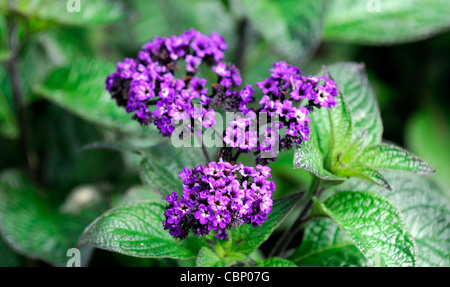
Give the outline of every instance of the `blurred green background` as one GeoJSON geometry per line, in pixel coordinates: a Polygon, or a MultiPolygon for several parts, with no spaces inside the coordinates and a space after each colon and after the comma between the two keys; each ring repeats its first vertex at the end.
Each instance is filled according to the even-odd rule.
{"type": "MultiPolygon", "coordinates": [[[[24,151],[20,144],[20,128],[6,64],[12,52],[8,50],[8,20],[17,23],[17,33],[21,46],[18,57],[20,83],[24,92],[25,120],[30,139],[28,149],[34,158],[35,177],[29,181],[46,201],[44,208],[75,216],[85,226],[105,209],[116,205],[123,195],[138,193],[142,186],[139,176],[139,157],[131,153],[100,149],[82,150],[86,145],[96,142],[126,141],[145,146],[159,140],[150,130],[147,135],[133,131],[140,128],[104,93],[104,79],[115,70],[115,63],[126,57],[135,57],[143,44],[157,36],[169,36],[193,28],[208,34],[214,30],[223,35],[229,45],[226,60],[239,66],[245,83],[254,83],[268,77],[271,62],[284,61],[297,65],[307,74],[317,74],[322,66],[344,61],[365,63],[370,82],[376,91],[384,125],[384,140],[393,142],[408,149],[432,165],[438,171],[432,176],[443,186],[450,184],[450,133],[450,52],[450,6],[447,1],[382,1],[380,13],[367,12],[366,1],[266,0],[183,0],[81,1],[81,13],[70,13],[65,10],[66,1],[12,1],[0,0],[2,11],[0,22],[0,86],[0,171],[15,169],[25,170],[24,151]],[[69,194],[86,193],[89,203],[74,204],[69,194]]],[[[293,151],[283,153],[272,167],[277,188],[275,199],[307,188],[311,179],[306,171],[293,169],[293,151]]],[[[136,259],[103,251],[95,250],[89,265],[154,266],[175,264],[170,260],[136,259]]],[[[14,253],[0,239],[0,250],[19,265],[37,266],[47,264],[38,259],[27,259],[14,253]]],[[[244,157],[244,162],[253,163],[252,157],[244,157]]],[[[268,246],[274,242],[268,241],[263,246],[268,246]]]]}

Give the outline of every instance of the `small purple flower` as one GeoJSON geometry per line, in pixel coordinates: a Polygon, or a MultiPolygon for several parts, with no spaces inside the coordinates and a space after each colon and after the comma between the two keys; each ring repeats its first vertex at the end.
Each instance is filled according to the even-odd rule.
{"type": "Polygon", "coordinates": [[[210,218],[212,214],[211,209],[206,207],[204,204],[200,204],[197,211],[195,213],[195,218],[199,220],[200,224],[204,225],[208,223],[210,218]]]}
{"type": "MultiPolygon", "coordinates": [[[[106,78],[106,88],[119,106],[125,107],[127,113],[135,113],[132,118],[137,120],[143,125],[154,123],[164,136],[170,136],[175,129],[171,121],[187,120],[201,120],[203,128],[207,128],[214,124],[212,103],[220,103],[224,95],[235,95],[231,89],[233,83],[240,86],[241,80],[238,70],[232,65],[228,66],[223,62],[224,54],[227,45],[222,37],[214,32],[208,36],[192,29],[178,36],[174,35],[168,38],[158,37],[143,46],[136,59],[127,58],[117,64],[117,70],[106,78]],[[217,91],[210,94],[206,79],[201,79],[194,76],[202,63],[210,67],[219,74],[220,86],[217,91]],[[179,69],[178,61],[185,59],[186,65],[186,73],[181,79],[174,76],[179,69]],[[204,105],[205,111],[194,106],[197,104],[204,105]]],[[[230,98],[230,103],[226,103],[233,109],[239,106],[240,102],[236,102],[234,98],[230,98]]],[[[212,84],[213,89],[218,84],[212,84]]],[[[204,129],[200,129],[201,134],[204,129]]]]}
{"type": "Polygon", "coordinates": [[[220,63],[216,66],[215,66],[212,68],[213,70],[218,76],[223,77],[230,77],[231,73],[227,68],[225,64],[224,63],[220,63]]]}
{"type": "Polygon", "coordinates": [[[167,219],[166,219],[168,224],[178,224],[180,221],[183,214],[179,209],[175,208],[171,208],[171,209],[166,210],[165,214],[166,214],[167,219]]]}
{"type": "Polygon", "coordinates": [[[256,83],[256,84],[262,91],[264,95],[266,95],[270,93],[277,93],[278,87],[278,83],[274,80],[271,78],[269,78],[261,82],[256,83]]]}
{"type": "Polygon", "coordinates": [[[213,224],[220,227],[221,229],[225,229],[227,225],[231,220],[230,212],[227,210],[222,210],[217,212],[216,212],[213,220],[213,224]]]}
{"type": "Polygon", "coordinates": [[[169,230],[170,234],[176,238],[183,239],[187,237],[190,231],[199,236],[209,234],[211,230],[221,232],[238,226],[244,223],[257,224],[262,224],[264,218],[266,218],[272,207],[272,194],[276,186],[266,178],[270,175],[270,168],[261,166],[255,168],[245,166],[241,164],[231,164],[220,159],[219,162],[213,162],[190,169],[185,169],[180,173],[183,183],[183,194],[180,200],[175,192],[166,198],[168,203],[166,207],[165,218],[163,222],[164,229],[169,230]],[[258,188],[248,187],[247,182],[255,183],[258,188]]]}

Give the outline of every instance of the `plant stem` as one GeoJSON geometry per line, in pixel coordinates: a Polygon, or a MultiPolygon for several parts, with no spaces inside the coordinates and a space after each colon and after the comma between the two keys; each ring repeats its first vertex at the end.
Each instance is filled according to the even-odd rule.
{"type": "Polygon", "coordinates": [[[7,70],[11,82],[13,99],[16,108],[16,112],[20,131],[20,146],[27,170],[32,179],[37,180],[37,157],[34,151],[29,144],[29,136],[26,118],[26,113],[24,105],[24,92],[21,85],[18,65],[18,61],[20,46],[17,36],[17,25],[11,20],[8,24],[8,40],[9,48],[11,51],[11,55],[7,63],[7,70]]]}
{"type": "Polygon", "coordinates": [[[198,141],[201,146],[204,156],[207,162],[210,163],[212,161],[210,156],[206,148],[203,143],[202,139],[200,135],[196,134],[196,137],[198,141]]]}
{"type": "Polygon", "coordinates": [[[307,202],[305,206],[302,210],[300,214],[292,226],[287,230],[283,234],[269,254],[269,258],[277,254],[280,256],[285,252],[289,245],[292,241],[300,227],[303,223],[307,221],[307,218],[311,210],[312,204],[312,196],[316,194],[320,185],[320,178],[314,177],[310,190],[308,193],[307,202]]]}
{"type": "Polygon", "coordinates": [[[240,70],[242,70],[243,66],[243,62],[245,50],[246,42],[247,31],[248,21],[246,18],[243,18],[239,21],[237,31],[238,36],[238,40],[235,53],[235,63],[236,67],[240,70]]]}

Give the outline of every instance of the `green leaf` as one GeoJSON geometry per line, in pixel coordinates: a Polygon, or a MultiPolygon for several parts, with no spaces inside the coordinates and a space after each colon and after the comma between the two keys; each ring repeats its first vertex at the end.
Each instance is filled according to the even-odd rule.
{"type": "Polygon", "coordinates": [[[272,233],[288,215],[302,197],[303,193],[299,193],[275,201],[272,210],[267,219],[262,225],[263,226],[254,227],[250,224],[245,224],[237,228],[230,231],[229,236],[231,240],[231,251],[237,253],[242,253],[248,255],[258,248],[263,242],[267,240],[272,233]]]}
{"type": "Polygon", "coordinates": [[[148,187],[139,185],[138,186],[134,186],[130,188],[118,199],[114,205],[115,206],[120,206],[127,205],[139,202],[140,201],[158,201],[163,200],[163,199],[160,194],[157,193],[149,189],[148,187]]]}
{"type": "Polygon", "coordinates": [[[68,11],[69,2],[77,2],[75,1],[47,0],[13,0],[15,1],[1,0],[8,2],[7,5],[9,11],[19,14],[33,20],[42,20],[51,23],[55,23],[64,25],[83,26],[93,26],[110,24],[124,19],[125,17],[123,6],[118,1],[100,0],[92,1],[80,0],[79,12],[74,11],[72,12],[68,11]]]}
{"type": "Polygon", "coordinates": [[[168,142],[151,148],[142,159],[140,167],[140,175],[142,183],[152,190],[162,195],[164,198],[175,191],[177,192],[182,190],[182,182],[178,174],[185,168],[189,169],[201,164],[203,160],[203,156],[199,153],[197,149],[191,148],[174,148],[168,142]]]}
{"type": "Polygon", "coordinates": [[[4,136],[4,137],[12,139],[16,139],[19,134],[18,130],[18,126],[13,108],[10,102],[6,97],[5,93],[0,89],[0,136],[4,136]]]}
{"type": "Polygon", "coordinates": [[[257,266],[260,267],[298,267],[294,263],[286,259],[276,257],[272,257],[265,260],[261,260],[257,261],[257,266]]]}
{"type": "Polygon", "coordinates": [[[129,152],[142,155],[145,154],[145,151],[160,143],[164,141],[164,138],[160,137],[147,137],[130,137],[126,139],[117,141],[102,141],[90,143],[82,147],[80,151],[84,151],[94,149],[101,149],[112,150],[122,152],[129,152]]]}
{"type": "Polygon", "coordinates": [[[404,0],[400,1],[392,0],[377,1],[380,3],[380,12],[376,12],[370,13],[367,7],[372,1],[342,0],[332,0],[327,10],[325,20],[324,39],[330,41],[336,41],[361,44],[378,45],[397,44],[425,39],[450,28],[450,19],[447,12],[450,11],[450,2],[446,0],[431,0],[427,2],[425,8],[422,0],[404,0]]]}
{"type": "Polygon", "coordinates": [[[132,115],[125,112],[125,110],[117,106],[115,102],[105,90],[105,80],[108,75],[116,70],[113,64],[96,60],[79,59],[67,67],[56,69],[44,84],[34,87],[35,92],[42,95],[49,100],[86,120],[107,128],[114,129],[125,133],[152,134],[157,134],[156,129],[149,127],[142,127],[138,122],[131,119],[132,115]]]}
{"type": "Polygon", "coordinates": [[[448,156],[442,156],[448,153],[448,144],[450,141],[450,117],[449,113],[445,113],[442,109],[434,109],[430,108],[426,110],[417,112],[409,121],[405,133],[405,140],[409,149],[422,158],[426,159],[436,170],[435,176],[450,186],[450,168],[448,156]]]}
{"type": "Polygon", "coordinates": [[[252,25],[261,35],[266,41],[270,45],[280,54],[294,61],[303,60],[310,55],[320,42],[320,36],[322,28],[322,18],[324,9],[324,5],[323,1],[309,0],[304,0],[300,2],[293,0],[272,1],[268,0],[261,0],[257,1],[245,0],[241,2],[242,13],[250,20],[252,25]]]}
{"type": "MultiPolygon", "coordinates": [[[[14,171],[6,171],[0,175],[0,232],[7,243],[17,252],[31,258],[36,258],[55,265],[62,266],[66,265],[68,258],[66,254],[68,249],[76,247],[78,238],[88,221],[93,219],[61,213],[54,208],[52,208],[50,203],[39,194],[40,193],[22,173],[14,171]]],[[[82,262],[89,258],[87,253],[82,252],[82,262]]]]}
{"type": "Polygon", "coordinates": [[[337,174],[348,177],[357,177],[362,178],[368,180],[389,190],[391,190],[391,188],[386,180],[381,173],[375,170],[370,167],[360,163],[352,163],[349,167],[345,167],[337,170],[337,174]]]}
{"type": "Polygon", "coordinates": [[[330,218],[317,218],[309,222],[304,232],[304,236],[301,244],[288,259],[299,265],[307,266],[330,267],[356,267],[367,266],[368,262],[351,240],[330,218]]]}
{"type": "Polygon", "coordinates": [[[420,174],[426,174],[433,173],[435,170],[425,162],[403,149],[394,145],[386,144],[380,144],[367,147],[357,160],[357,161],[365,164],[375,169],[380,169],[399,170],[417,173],[420,174]]]}
{"type": "Polygon", "coordinates": [[[120,253],[131,256],[150,258],[168,258],[185,259],[195,257],[201,245],[202,239],[194,238],[190,238],[181,242],[173,238],[168,231],[163,228],[162,222],[164,219],[165,203],[161,201],[147,201],[118,207],[110,210],[99,217],[85,229],[79,241],[79,245],[84,246],[93,246],[98,248],[120,253]]]}
{"type": "Polygon", "coordinates": [[[231,258],[223,258],[219,257],[216,253],[207,247],[202,247],[199,252],[196,263],[196,267],[227,267],[233,265],[236,261],[235,259],[231,258]]]}
{"type": "Polygon", "coordinates": [[[327,180],[345,180],[345,178],[336,175],[325,169],[325,161],[323,156],[318,145],[318,140],[315,132],[312,128],[308,140],[303,142],[295,149],[294,160],[294,168],[299,168],[304,169],[322,179],[327,180]]]}
{"type": "MultiPolygon", "coordinates": [[[[149,157],[142,158],[140,169],[140,175],[142,182],[152,190],[155,191],[165,198],[168,195],[174,192],[178,192],[182,190],[183,186],[181,180],[178,176],[176,169],[167,167],[167,165],[158,161],[154,160],[149,157]]],[[[178,172],[182,172],[179,169],[178,172]]]]}
{"type": "Polygon", "coordinates": [[[310,139],[302,144],[296,150],[294,161],[294,168],[302,168],[325,180],[344,180],[343,176],[351,176],[349,175],[339,174],[338,170],[342,168],[348,168],[355,158],[359,155],[366,145],[380,143],[383,130],[379,111],[373,91],[368,83],[367,76],[362,65],[351,63],[340,63],[323,69],[322,74],[327,74],[336,81],[340,94],[337,105],[330,111],[326,109],[321,109],[311,114],[311,130],[310,139]]]}
{"type": "Polygon", "coordinates": [[[363,64],[349,63],[339,63],[328,67],[326,69],[339,87],[339,91],[343,96],[345,102],[350,110],[353,123],[353,131],[354,137],[367,130],[367,144],[373,144],[380,143],[383,131],[383,127],[377,101],[376,97],[373,90],[368,81],[367,75],[363,64]]]}
{"type": "Polygon", "coordinates": [[[0,267],[19,267],[20,265],[20,256],[10,249],[10,248],[4,241],[0,236],[0,259],[1,257],[0,263],[0,267]]]}
{"type": "Polygon", "coordinates": [[[417,265],[422,267],[429,266],[450,266],[450,191],[442,188],[427,177],[414,175],[400,172],[389,172],[385,176],[392,186],[393,193],[368,182],[357,179],[352,179],[334,188],[334,192],[350,190],[355,191],[360,191],[365,190],[377,193],[385,197],[397,207],[401,213],[407,227],[415,241],[418,248],[418,256],[417,265]]]}
{"type": "Polygon", "coordinates": [[[347,105],[341,94],[336,100],[336,105],[331,112],[331,110],[327,110],[329,116],[331,128],[330,131],[331,143],[330,147],[331,153],[331,160],[332,158],[331,166],[333,166],[337,160],[338,154],[345,150],[352,140],[353,134],[353,124],[351,114],[347,105]]]}
{"type": "Polygon", "coordinates": [[[367,192],[358,192],[342,191],[332,196],[323,203],[316,201],[315,203],[322,213],[331,217],[344,232],[350,237],[353,242],[369,261],[370,265],[379,266],[415,266],[416,262],[416,249],[413,238],[407,230],[398,210],[386,199],[373,193],[367,192]]]}
{"type": "Polygon", "coordinates": [[[345,149],[345,150],[338,154],[337,157],[336,161],[335,166],[345,166],[345,163],[353,163],[360,155],[364,150],[365,148],[367,137],[367,130],[364,130],[358,135],[353,140],[345,149]]]}
{"type": "Polygon", "coordinates": [[[3,16],[3,12],[1,15],[0,13],[0,62],[6,60],[10,57],[11,53],[11,52],[8,47],[7,42],[7,27],[5,19],[3,16]]]}

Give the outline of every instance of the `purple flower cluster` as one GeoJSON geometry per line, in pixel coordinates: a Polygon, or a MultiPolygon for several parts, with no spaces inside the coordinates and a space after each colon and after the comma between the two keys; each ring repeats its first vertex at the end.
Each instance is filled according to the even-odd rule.
{"type": "Polygon", "coordinates": [[[212,231],[217,231],[220,238],[226,238],[226,230],[248,223],[259,227],[267,218],[273,206],[272,194],[275,189],[275,184],[267,179],[271,176],[269,167],[259,165],[255,168],[245,166],[241,164],[231,164],[220,159],[219,162],[213,162],[190,169],[184,169],[180,174],[183,184],[183,193],[180,199],[176,191],[165,199],[169,203],[166,207],[165,218],[163,222],[164,230],[168,229],[173,237],[183,239],[187,237],[190,231],[199,236],[208,234],[212,231]]]}
{"type": "Polygon", "coordinates": [[[144,45],[140,51],[137,59],[127,59],[118,63],[116,72],[108,76],[106,80],[106,87],[119,106],[125,107],[127,113],[134,113],[133,119],[137,120],[144,125],[154,123],[164,136],[168,136],[175,130],[173,121],[186,120],[199,120],[204,128],[208,128],[215,123],[214,118],[214,111],[211,107],[211,100],[216,97],[225,99],[235,95],[228,89],[235,85],[240,85],[242,80],[237,69],[233,66],[228,66],[223,63],[224,55],[227,45],[222,37],[214,32],[208,37],[192,29],[180,35],[167,38],[158,37],[144,45]],[[195,75],[201,63],[205,63],[213,69],[218,75],[218,84],[213,85],[213,92],[208,96],[209,90],[206,86],[206,79],[197,77],[195,75]],[[180,70],[177,62],[181,59],[185,59],[185,75],[180,79],[175,77],[175,73],[180,70]]]}
{"type": "MultiPolygon", "coordinates": [[[[325,76],[321,77],[314,76],[310,77],[303,76],[300,69],[285,62],[273,63],[274,68],[270,69],[271,77],[255,84],[262,90],[264,95],[260,101],[260,108],[256,110],[256,114],[266,113],[269,118],[278,114],[278,121],[259,129],[257,125],[261,125],[260,119],[256,119],[255,113],[247,108],[239,109],[244,113],[244,117],[236,118],[225,131],[224,141],[229,147],[238,148],[245,153],[256,148],[255,156],[265,152],[273,151],[272,147],[275,142],[279,142],[279,150],[291,149],[295,143],[299,144],[303,141],[308,140],[309,134],[309,124],[311,120],[307,115],[315,109],[323,107],[332,108],[336,103],[335,98],[338,94],[338,89],[334,81],[325,76]]],[[[263,161],[259,155],[256,161],[267,165],[268,161],[263,161]]]]}

